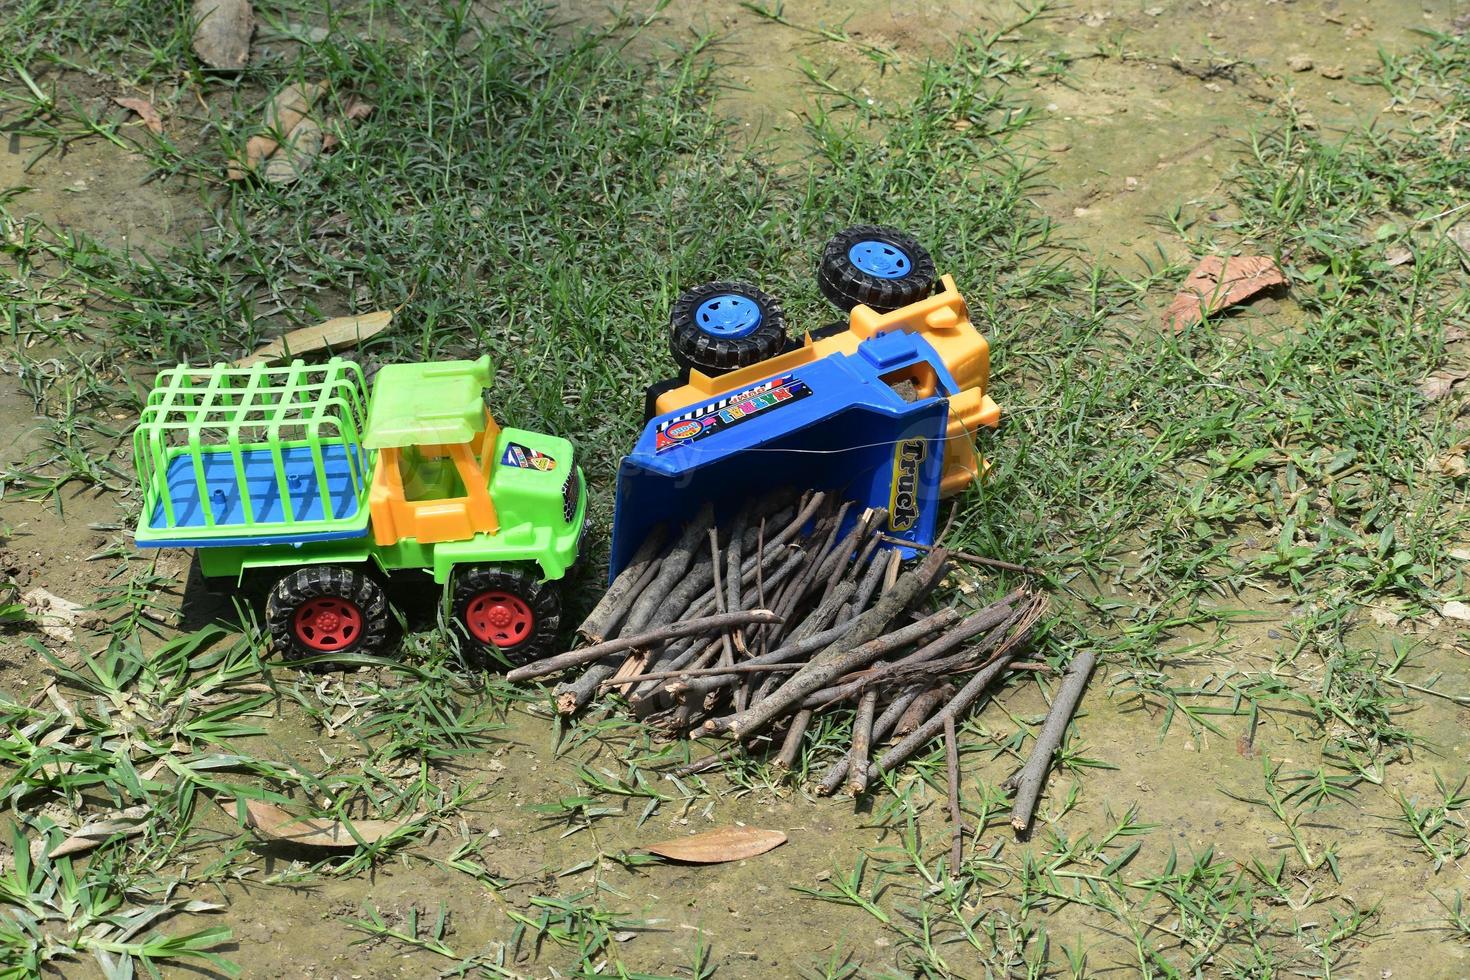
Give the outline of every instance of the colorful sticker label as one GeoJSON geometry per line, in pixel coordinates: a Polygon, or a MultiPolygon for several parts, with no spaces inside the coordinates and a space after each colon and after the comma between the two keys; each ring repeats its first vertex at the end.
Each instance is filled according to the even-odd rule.
{"type": "Polygon", "coordinates": [[[695,407],[660,423],[656,431],[655,453],[659,453],[712,436],[748,420],[811,395],[812,391],[807,384],[791,375],[783,375],[709,403],[695,407]]]}
{"type": "Polygon", "coordinates": [[[506,449],[501,459],[501,464],[522,469],[533,469],[545,472],[549,472],[555,468],[556,462],[553,457],[518,443],[511,442],[507,444],[506,449]]]}
{"type": "Polygon", "coordinates": [[[926,439],[918,438],[901,440],[895,447],[889,508],[889,529],[894,532],[906,532],[914,527],[919,517],[918,494],[919,471],[927,453],[926,439]]]}

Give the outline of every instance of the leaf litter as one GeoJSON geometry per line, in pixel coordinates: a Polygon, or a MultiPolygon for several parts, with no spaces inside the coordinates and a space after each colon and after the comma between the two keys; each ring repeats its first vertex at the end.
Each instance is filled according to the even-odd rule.
{"type": "Polygon", "coordinates": [[[157,135],[161,135],[164,129],[161,117],[154,105],[147,99],[132,97],[114,97],[112,100],[115,104],[136,114],[149,131],[157,135]]]}
{"type": "Polygon", "coordinates": [[[1180,333],[1217,311],[1244,301],[1271,287],[1286,285],[1287,280],[1275,261],[1269,257],[1255,256],[1205,256],[1188,276],[1165,313],[1165,319],[1175,334],[1180,333]]]}
{"type": "Polygon", "coordinates": [[[744,860],[770,851],[786,842],[787,835],[779,831],[737,826],[726,826],[711,831],[648,845],[645,849],[654,854],[680,862],[704,864],[724,863],[744,860]]]}
{"type": "MultiPolygon", "coordinates": [[[[245,808],[244,823],[264,838],[305,846],[336,848],[354,848],[361,844],[374,844],[423,819],[425,815],[417,813],[405,818],[394,820],[370,819],[342,821],[296,815],[276,805],[257,799],[234,800],[236,804],[243,802],[245,808]]],[[[222,808],[233,817],[238,815],[235,809],[221,801],[222,808]]]]}
{"type": "Polygon", "coordinates": [[[287,355],[294,356],[355,345],[385,331],[391,323],[396,311],[376,311],[374,312],[336,317],[315,325],[296,329],[274,339],[251,354],[237,360],[234,366],[243,367],[262,362],[277,360],[287,355]]]}

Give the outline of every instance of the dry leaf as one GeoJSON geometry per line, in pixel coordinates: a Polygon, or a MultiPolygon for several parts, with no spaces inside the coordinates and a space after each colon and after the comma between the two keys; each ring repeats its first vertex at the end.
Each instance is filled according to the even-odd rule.
{"type": "Polygon", "coordinates": [[[1446,396],[1453,390],[1454,386],[1469,376],[1470,372],[1445,369],[1433,373],[1419,383],[1418,389],[1422,397],[1431,402],[1436,401],[1446,396]]]}
{"type": "Polygon", "coordinates": [[[74,637],[73,627],[84,605],[58,596],[38,586],[22,596],[22,602],[32,618],[46,635],[61,642],[70,642],[74,637]]]}
{"type": "Polygon", "coordinates": [[[270,183],[282,185],[295,182],[305,173],[324,149],[324,131],[314,120],[308,118],[302,120],[294,126],[284,144],[268,159],[262,172],[263,179],[270,183]]]}
{"type": "Polygon", "coordinates": [[[1273,259],[1266,257],[1230,257],[1206,256],[1190,274],[1166,312],[1164,317],[1176,334],[1198,322],[1205,316],[1249,298],[1269,287],[1286,284],[1286,279],[1273,259]]]}
{"type": "Polygon", "coordinates": [[[278,148],[297,126],[308,117],[317,101],[328,87],[325,82],[289,84],[281,88],[265,106],[264,119],[267,132],[250,137],[247,141],[243,160],[230,160],[227,175],[230,180],[238,180],[257,170],[278,148]]]}
{"type": "Polygon", "coordinates": [[[354,99],[349,101],[343,112],[343,118],[352,121],[359,121],[368,117],[377,108],[373,104],[354,99]]]}
{"type": "Polygon", "coordinates": [[[691,863],[708,864],[743,860],[767,852],[786,842],[788,836],[778,831],[734,826],[730,826],[703,833],[650,845],[646,849],[652,853],[674,860],[691,863]]]}
{"type": "Polygon", "coordinates": [[[86,852],[93,849],[114,836],[135,836],[146,831],[152,808],[146,805],[138,805],[115,813],[108,817],[87,822],[48,852],[47,856],[53,858],[86,852]]]}
{"type": "Polygon", "coordinates": [[[1439,611],[1444,618],[1465,622],[1470,622],[1470,605],[1460,601],[1450,601],[1443,604],[1439,611]]]}
{"type": "MultiPolygon", "coordinates": [[[[246,814],[246,825],[267,838],[305,846],[350,848],[358,846],[359,840],[366,844],[374,843],[422,818],[422,813],[400,820],[379,820],[367,819],[350,821],[351,832],[346,822],[297,816],[269,803],[257,800],[245,800],[246,814]]],[[[235,809],[222,803],[228,814],[235,815],[235,809]]]]}
{"type": "Polygon", "coordinates": [[[163,134],[163,129],[162,119],[154,106],[147,99],[127,97],[114,97],[112,101],[117,105],[138,115],[146,127],[155,134],[163,134]]]}
{"type": "Polygon", "coordinates": [[[251,36],[254,26],[253,11],[249,0],[195,0],[192,10],[194,26],[193,49],[203,63],[213,69],[231,71],[242,69],[248,60],[251,36]]]}
{"type": "Polygon", "coordinates": [[[355,122],[367,118],[375,109],[374,105],[354,99],[344,108],[341,119],[332,119],[326,129],[322,147],[323,153],[332,150],[342,140],[341,132],[345,128],[343,124],[355,122]]]}
{"type": "Polygon", "coordinates": [[[394,311],[377,311],[371,313],[333,318],[316,325],[297,329],[273,340],[252,354],[236,361],[234,366],[243,367],[264,361],[272,361],[288,354],[295,356],[324,349],[350,346],[376,335],[386,329],[392,322],[394,311]]]}

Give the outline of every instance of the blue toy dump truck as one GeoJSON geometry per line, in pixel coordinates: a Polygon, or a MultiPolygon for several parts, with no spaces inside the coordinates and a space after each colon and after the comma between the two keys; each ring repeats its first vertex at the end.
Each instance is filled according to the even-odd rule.
{"type": "Polygon", "coordinates": [[[721,512],[736,509],[754,496],[778,486],[822,489],[889,512],[889,534],[918,545],[933,543],[939,499],[959,491],[984,471],[974,443],[978,428],[998,425],[1000,409],[986,394],[989,370],[988,343],[973,326],[952,278],[937,276],[932,260],[913,238],[892,228],[861,225],[838,234],[825,247],[818,269],[819,287],[849,318],[789,342],[777,301],[751,285],[735,282],[712,282],[682,294],[671,314],[671,348],[683,374],[649,388],[646,405],[647,425],[619,469],[610,569],[615,577],[655,523],[681,523],[708,500],[721,512]]]}

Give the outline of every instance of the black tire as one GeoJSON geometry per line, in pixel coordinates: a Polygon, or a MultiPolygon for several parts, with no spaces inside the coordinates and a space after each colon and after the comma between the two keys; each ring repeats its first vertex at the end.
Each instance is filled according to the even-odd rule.
{"type": "Polygon", "coordinates": [[[860,303],[885,314],[922,299],[930,294],[937,279],[936,267],[928,252],[911,236],[895,228],[862,225],[849,228],[839,233],[828,242],[819,261],[817,278],[820,290],[837,308],[848,311],[860,303]]]}
{"type": "Polygon", "coordinates": [[[484,564],[463,567],[456,572],[453,584],[452,605],[455,619],[468,640],[467,659],[475,667],[497,666],[497,656],[513,665],[530,662],[550,654],[558,632],[561,597],[556,583],[542,581],[534,565],[484,564]],[[503,645],[496,640],[497,630],[500,636],[515,639],[503,645]],[[503,623],[494,618],[501,614],[507,617],[503,623]]]}
{"type": "Polygon", "coordinates": [[[693,368],[712,376],[757,363],[782,352],[787,347],[784,317],[779,303],[772,297],[751,285],[739,282],[718,281],[701,285],[683,293],[672,307],[670,346],[674,360],[684,369],[693,368]]]}
{"type": "Polygon", "coordinates": [[[301,568],[280,579],[270,591],[266,604],[267,627],[275,647],[289,660],[329,656],[333,653],[379,655],[385,651],[390,626],[387,600],[380,583],[358,569],[334,565],[314,565],[301,568]]]}

